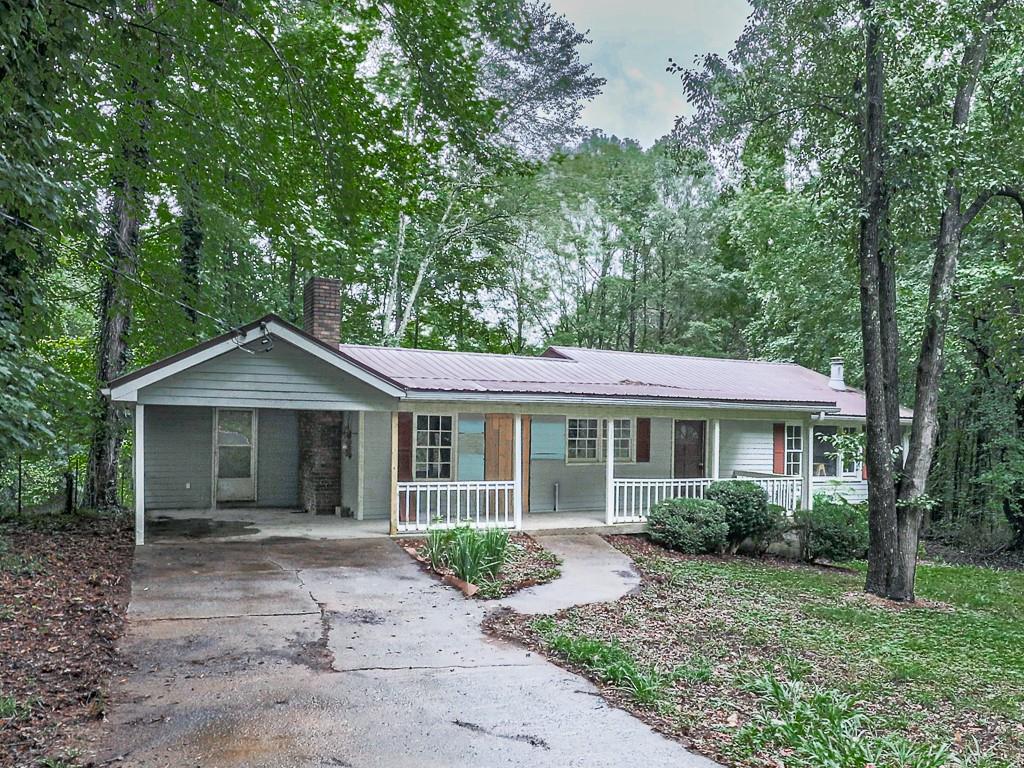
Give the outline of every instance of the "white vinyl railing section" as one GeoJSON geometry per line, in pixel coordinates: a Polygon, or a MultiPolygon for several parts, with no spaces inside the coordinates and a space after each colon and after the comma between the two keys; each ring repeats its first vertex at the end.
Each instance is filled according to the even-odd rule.
{"type": "Polygon", "coordinates": [[[478,527],[497,527],[514,528],[516,524],[514,507],[515,499],[515,481],[421,482],[398,482],[398,532],[426,531],[430,527],[451,527],[462,524],[469,524],[478,527]]]}
{"type": "MultiPolygon", "coordinates": [[[[613,509],[613,523],[644,522],[652,506],[666,499],[679,498],[703,498],[707,489],[715,480],[708,478],[687,479],[613,479],[614,500],[613,509]]],[[[756,483],[765,489],[769,503],[781,506],[788,511],[795,510],[801,500],[802,478],[785,476],[764,478],[729,478],[725,480],[746,480],[756,483]]]]}

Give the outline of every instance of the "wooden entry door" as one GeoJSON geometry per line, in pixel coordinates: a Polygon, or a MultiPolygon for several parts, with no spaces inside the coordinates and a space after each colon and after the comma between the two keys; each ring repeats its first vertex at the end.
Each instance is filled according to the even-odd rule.
{"type": "Polygon", "coordinates": [[[675,420],[674,425],[674,448],[673,477],[678,478],[697,478],[704,477],[705,467],[705,422],[700,420],[675,420]]]}
{"type": "MultiPolygon", "coordinates": [[[[484,480],[513,480],[515,472],[514,465],[514,416],[510,414],[485,414],[485,444],[484,451],[485,469],[484,480]]],[[[529,496],[530,416],[522,416],[522,455],[518,458],[522,462],[523,504],[524,514],[529,510],[529,496]]]]}

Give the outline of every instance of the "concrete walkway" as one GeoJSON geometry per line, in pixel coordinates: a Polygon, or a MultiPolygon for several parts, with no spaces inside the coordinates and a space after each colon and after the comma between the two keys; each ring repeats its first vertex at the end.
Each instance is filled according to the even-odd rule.
{"type": "MultiPolygon", "coordinates": [[[[424,573],[389,540],[337,541],[280,540],[259,543],[159,545],[138,549],[128,627],[122,646],[129,668],[112,690],[107,722],[95,743],[98,761],[135,766],[270,767],[334,766],[383,767],[600,766],[713,766],[625,713],[606,704],[592,685],[525,650],[484,636],[478,628],[488,605],[468,600],[424,573]]],[[[566,557],[568,579],[583,574],[569,543],[549,542],[566,557]]]]}
{"type": "Polygon", "coordinates": [[[525,614],[539,614],[552,613],[577,605],[616,600],[639,586],[640,578],[634,569],[630,558],[617,550],[596,534],[578,535],[545,535],[536,537],[540,544],[562,558],[562,576],[555,581],[524,590],[500,601],[500,605],[525,614]]]}

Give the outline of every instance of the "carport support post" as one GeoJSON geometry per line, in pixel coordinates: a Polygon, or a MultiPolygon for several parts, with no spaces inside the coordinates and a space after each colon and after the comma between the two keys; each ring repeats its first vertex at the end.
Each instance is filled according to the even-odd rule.
{"type": "Polygon", "coordinates": [[[144,508],[145,489],[144,484],[144,405],[137,403],[134,410],[134,428],[133,455],[135,525],[135,543],[140,546],[144,544],[144,529],[145,525],[144,508]]]}
{"type": "Polygon", "coordinates": [[[389,529],[392,536],[396,535],[398,531],[398,517],[399,507],[398,484],[398,412],[392,410],[391,419],[391,471],[390,475],[391,495],[390,524],[389,529]]]}
{"type": "Polygon", "coordinates": [[[513,474],[514,486],[513,494],[514,504],[514,523],[517,530],[522,528],[523,504],[523,454],[522,415],[517,412],[514,416],[513,474]]]}
{"type": "Polygon", "coordinates": [[[615,494],[614,485],[614,420],[608,417],[604,423],[605,433],[606,485],[606,524],[610,526],[614,523],[615,494]]]}

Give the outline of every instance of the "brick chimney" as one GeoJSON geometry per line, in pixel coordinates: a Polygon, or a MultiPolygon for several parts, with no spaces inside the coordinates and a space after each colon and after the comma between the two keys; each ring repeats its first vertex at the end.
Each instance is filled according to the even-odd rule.
{"type": "MultiPolygon", "coordinates": [[[[332,514],[343,507],[341,496],[342,446],[344,411],[317,410],[299,412],[299,497],[303,510],[313,514],[332,514]]],[[[340,341],[341,308],[340,303],[341,280],[313,276],[306,282],[303,294],[303,326],[307,333],[336,348],[340,341]]]]}
{"type": "Polygon", "coordinates": [[[306,332],[334,347],[340,343],[341,306],[340,302],[341,280],[314,276],[308,279],[305,285],[303,295],[303,325],[306,332]]]}

